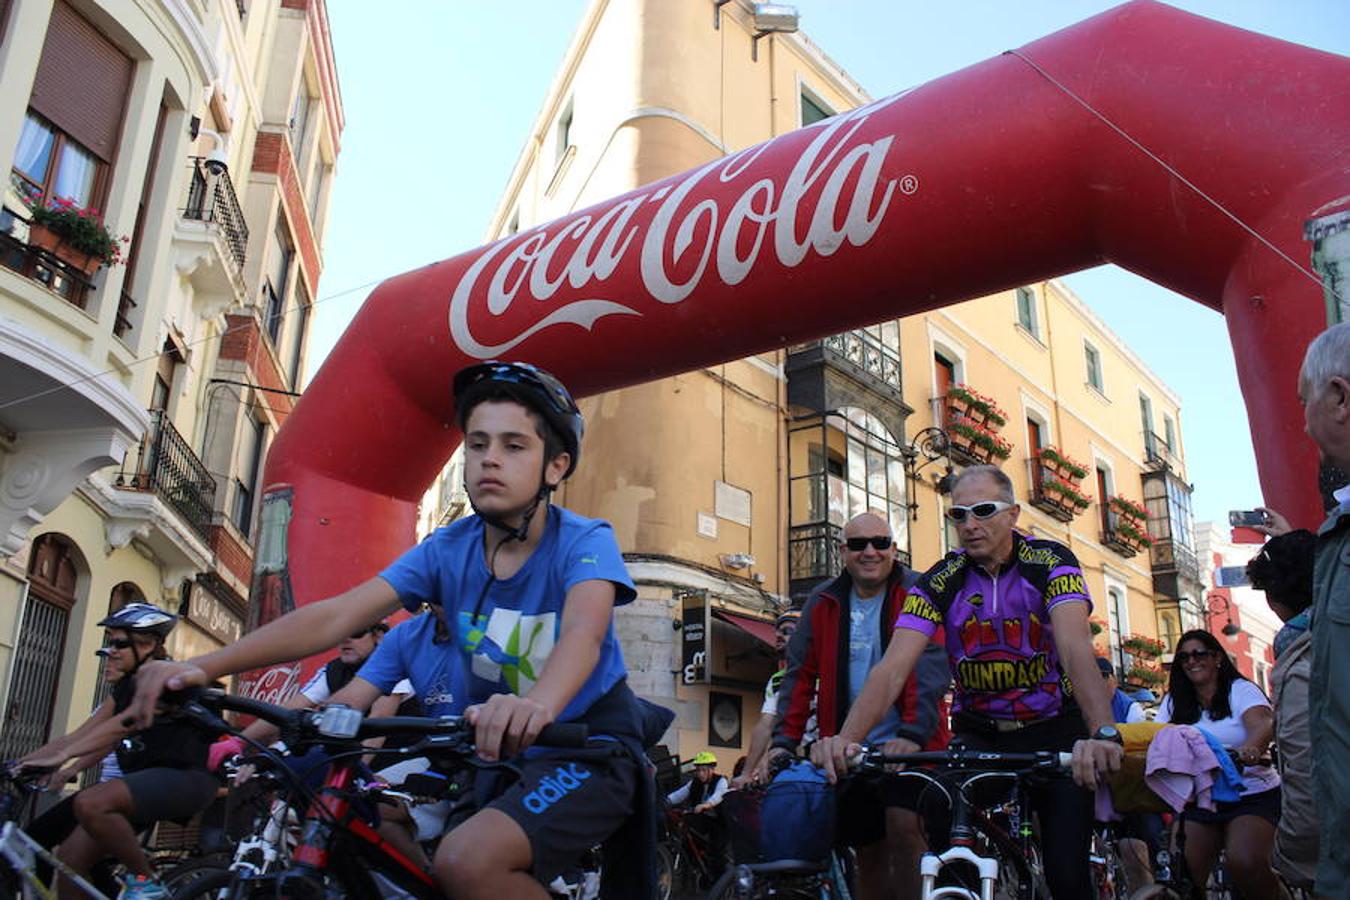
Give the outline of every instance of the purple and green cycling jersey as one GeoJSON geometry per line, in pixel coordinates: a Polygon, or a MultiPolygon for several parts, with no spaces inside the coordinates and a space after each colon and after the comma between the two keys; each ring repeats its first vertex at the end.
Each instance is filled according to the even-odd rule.
{"type": "Polygon", "coordinates": [[[954,710],[1000,719],[1025,720],[1051,718],[1062,713],[1073,689],[1061,668],[1049,614],[1061,602],[1091,603],[1079,563],[1068,547],[1053,541],[1030,538],[1014,533],[1013,555],[995,576],[971,560],[964,550],[953,551],[922,575],[909,593],[895,625],[932,636],[941,626],[955,684],[954,710]]]}

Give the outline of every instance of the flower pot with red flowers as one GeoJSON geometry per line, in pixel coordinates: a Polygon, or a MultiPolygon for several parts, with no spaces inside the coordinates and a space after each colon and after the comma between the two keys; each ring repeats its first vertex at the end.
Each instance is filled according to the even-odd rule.
{"type": "Polygon", "coordinates": [[[1125,674],[1125,681],[1131,685],[1152,688],[1162,685],[1167,679],[1166,675],[1158,666],[1142,664],[1137,664],[1130,667],[1125,674]]]}
{"type": "Polygon", "coordinates": [[[105,225],[98,210],[79,206],[65,198],[57,198],[49,203],[37,199],[31,209],[29,244],[42,249],[88,276],[104,265],[115,265],[123,261],[123,247],[129,240],[126,236],[117,237],[105,225]]]}
{"type": "Polygon", "coordinates": [[[1122,647],[1133,656],[1149,659],[1155,659],[1161,656],[1165,649],[1162,640],[1139,634],[1131,634],[1122,641],[1122,647]]]}
{"type": "Polygon", "coordinates": [[[1007,415],[992,398],[985,396],[963,384],[957,384],[948,389],[947,400],[950,418],[963,417],[972,423],[985,425],[995,432],[1007,424],[1007,415]]]}
{"type": "Polygon", "coordinates": [[[1086,466],[1074,460],[1058,448],[1048,445],[1039,449],[1036,454],[1040,464],[1063,481],[1072,484],[1077,484],[1089,473],[1086,466]]]}

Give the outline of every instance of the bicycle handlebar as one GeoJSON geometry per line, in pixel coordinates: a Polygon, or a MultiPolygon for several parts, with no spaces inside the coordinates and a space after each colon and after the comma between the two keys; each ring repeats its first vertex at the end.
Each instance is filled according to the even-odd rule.
{"type": "Polygon", "coordinates": [[[865,747],[862,752],[850,760],[850,768],[877,770],[887,765],[929,766],[934,765],[957,769],[1018,772],[1019,771],[1040,770],[1066,772],[1072,767],[1072,753],[1045,751],[1011,753],[965,749],[953,749],[902,754],[885,754],[882,750],[865,747]]]}
{"type": "MultiPolygon", "coordinates": [[[[415,735],[430,739],[441,738],[470,738],[474,730],[465,718],[457,716],[435,718],[402,716],[367,718],[357,711],[346,707],[322,707],[318,709],[291,709],[264,701],[228,694],[217,689],[197,689],[179,694],[181,699],[180,714],[210,729],[222,731],[234,731],[216,713],[220,711],[232,711],[252,715],[285,729],[298,729],[305,738],[314,739],[358,740],[396,735],[415,735]]],[[[585,747],[589,734],[588,726],[583,723],[553,723],[543,728],[535,745],[559,748],[585,747]]]]}

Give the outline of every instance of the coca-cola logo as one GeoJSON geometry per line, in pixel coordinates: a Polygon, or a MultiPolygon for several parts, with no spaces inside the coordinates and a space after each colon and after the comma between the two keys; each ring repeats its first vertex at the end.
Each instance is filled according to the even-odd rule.
{"type": "Polygon", "coordinates": [[[240,685],[239,694],[247,698],[279,705],[284,704],[294,693],[297,688],[301,667],[300,662],[270,668],[240,685]]]}
{"type": "Polygon", "coordinates": [[[812,125],[813,135],[780,186],[773,176],[758,177],[728,202],[695,193],[712,178],[723,184],[739,181],[763,153],[792,134],[710,163],[685,175],[682,180],[626,198],[607,208],[517,235],[486,248],[467,269],[451,296],[449,321],[452,338],[463,353],[482,359],[499,357],[535,333],[566,322],[589,330],[601,318],[613,315],[642,315],[635,307],[601,295],[601,288],[631,251],[638,253],[641,285],[654,300],[667,305],[682,302],[699,286],[710,268],[725,285],[734,286],[747,278],[767,246],[784,267],[796,267],[812,252],[828,258],[847,243],[859,248],[874,236],[899,192],[913,195],[919,186],[915,175],[883,180],[881,171],[896,138],[892,134],[861,142],[856,135],[874,113],[900,99],[897,95],[812,125]],[[596,295],[568,301],[504,340],[486,342],[474,336],[469,325],[471,310],[477,323],[503,317],[522,293],[539,304],[548,302],[566,284],[573,291],[591,290],[596,295]],[[646,226],[633,221],[646,204],[660,205],[646,226]],[[803,201],[819,188],[813,208],[803,201]]]}

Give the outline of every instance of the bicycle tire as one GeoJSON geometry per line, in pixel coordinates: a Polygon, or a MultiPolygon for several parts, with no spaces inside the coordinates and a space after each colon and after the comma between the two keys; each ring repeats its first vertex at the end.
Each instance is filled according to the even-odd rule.
{"type": "Polygon", "coordinates": [[[657,845],[657,868],[656,872],[657,900],[670,900],[673,893],[675,881],[674,861],[669,847],[662,843],[657,845]]]}
{"type": "Polygon", "coordinates": [[[232,890],[234,873],[228,870],[218,870],[201,874],[201,876],[170,890],[173,900],[232,900],[236,891],[232,890]]]}

